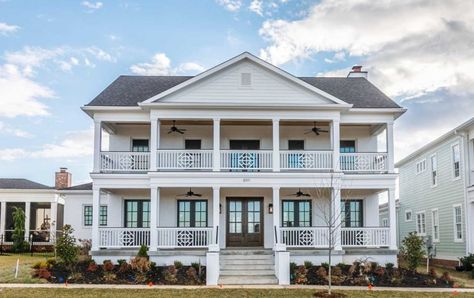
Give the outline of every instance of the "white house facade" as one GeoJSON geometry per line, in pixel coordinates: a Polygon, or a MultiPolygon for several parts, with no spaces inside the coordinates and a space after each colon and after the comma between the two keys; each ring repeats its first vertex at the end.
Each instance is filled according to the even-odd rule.
{"type": "Polygon", "coordinates": [[[92,257],[99,261],[125,259],[135,255],[140,245],[148,245],[150,258],[159,265],[170,264],[177,259],[184,263],[197,262],[207,265],[207,284],[248,282],[289,284],[289,262],[328,262],[328,247],[332,246],[334,263],[349,263],[366,256],[380,263],[396,263],[395,189],[397,176],[394,172],[393,147],[393,123],[405,111],[364,78],[365,73],[356,68],[347,78],[327,78],[295,77],[247,52],[193,77],[159,76],[121,76],[82,109],[94,120],[94,162],[91,206],[81,220],[91,221],[92,257]],[[389,226],[379,226],[378,195],[388,191],[389,226]],[[330,229],[336,237],[328,237],[330,229]]]}

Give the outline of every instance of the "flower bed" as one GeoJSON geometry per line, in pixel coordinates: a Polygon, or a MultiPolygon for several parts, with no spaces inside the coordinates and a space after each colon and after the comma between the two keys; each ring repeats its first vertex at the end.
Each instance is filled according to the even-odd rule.
{"type": "MultiPolygon", "coordinates": [[[[447,272],[440,275],[436,273],[433,268],[429,274],[423,274],[405,269],[401,268],[394,268],[392,264],[388,264],[384,267],[380,266],[376,263],[366,262],[356,262],[351,265],[339,264],[336,266],[332,267],[332,285],[355,286],[369,286],[412,287],[445,287],[449,288],[457,286],[447,272]]],[[[319,266],[313,266],[310,262],[305,262],[305,265],[297,266],[293,262],[291,266],[291,284],[328,285],[328,271],[329,267],[326,263],[319,266]]]]}
{"type": "Polygon", "coordinates": [[[170,266],[156,266],[156,264],[143,257],[137,257],[128,262],[122,259],[116,264],[105,260],[103,264],[97,264],[91,260],[77,262],[74,266],[67,266],[52,259],[44,262],[40,262],[34,265],[32,273],[33,277],[45,279],[52,283],[62,283],[66,282],[70,283],[87,284],[146,284],[187,285],[196,285],[205,284],[206,276],[205,267],[198,264],[192,264],[192,266],[184,266],[179,262],[175,262],[175,264],[170,266]]]}

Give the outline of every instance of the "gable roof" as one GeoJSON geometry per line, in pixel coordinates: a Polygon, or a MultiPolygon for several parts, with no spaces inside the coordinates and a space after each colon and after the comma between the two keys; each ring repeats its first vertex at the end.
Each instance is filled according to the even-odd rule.
{"type": "Polygon", "coordinates": [[[92,190],[92,187],[93,183],[91,182],[89,183],[88,183],[77,185],[62,189],[60,190],[92,190]]]}
{"type": "Polygon", "coordinates": [[[47,186],[27,179],[17,178],[0,178],[0,189],[54,189],[53,187],[47,186]]]}

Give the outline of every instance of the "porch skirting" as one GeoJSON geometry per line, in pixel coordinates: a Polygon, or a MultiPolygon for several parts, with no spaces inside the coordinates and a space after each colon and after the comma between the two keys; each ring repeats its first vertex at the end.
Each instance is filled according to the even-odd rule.
{"type": "MultiPolygon", "coordinates": [[[[398,250],[366,248],[368,249],[357,249],[335,250],[333,251],[331,256],[333,266],[339,263],[350,264],[356,261],[362,261],[366,260],[372,262],[376,262],[382,265],[388,263],[392,263],[396,266],[398,265],[397,258],[398,250]]],[[[294,262],[298,265],[303,265],[305,261],[309,261],[316,265],[329,262],[329,258],[327,250],[322,250],[294,249],[290,249],[290,262],[294,262]]]]}
{"type": "MultiPolygon", "coordinates": [[[[147,251],[151,262],[155,262],[159,266],[173,265],[175,261],[179,261],[185,265],[191,265],[191,263],[200,263],[205,266],[206,262],[206,255],[208,251],[203,249],[172,250],[168,249],[169,250],[147,251]]],[[[90,254],[97,263],[101,263],[105,260],[110,260],[115,263],[121,259],[129,260],[135,257],[138,253],[138,249],[100,249],[102,250],[91,251],[90,254]]]]}

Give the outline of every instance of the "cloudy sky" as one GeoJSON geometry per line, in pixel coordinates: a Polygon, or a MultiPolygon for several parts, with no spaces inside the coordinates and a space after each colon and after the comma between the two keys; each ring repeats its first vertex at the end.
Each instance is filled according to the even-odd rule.
{"type": "Polygon", "coordinates": [[[362,64],[369,72],[369,79],[409,111],[396,122],[396,160],[466,120],[474,115],[474,1],[434,0],[390,1],[386,0],[310,1],[283,0],[129,1],[30,1],[0,0],[0,177],[23,177],[52,185],[54,171],[62,165],[71,169],[75,183],[87,182],[92,165],[92,139],[91,121],[80,109],[120,74],[161,75],[166,74],[183,75],[196,74],[244,51],[248,51],[298,76],[344,76],[353,64],[362,64]]]}

